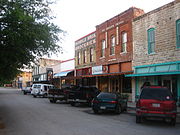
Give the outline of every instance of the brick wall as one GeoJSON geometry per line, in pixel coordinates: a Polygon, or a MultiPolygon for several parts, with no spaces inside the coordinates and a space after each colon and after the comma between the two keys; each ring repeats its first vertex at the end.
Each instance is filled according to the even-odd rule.
{"type": "Polygon", "coordinates": [[[106,65],[115,63],[131,61],[133,57],[132,56],[132,19],[136,17],[143,14],[144,12],[143,10],[136,8],[133,7],[129,9],[110,19],[106,21],[101,24],[96,26],[96,64],[99,65],[106,65]],[[127,32],[127,53],[121,53],[121,52],[122,46],[121,48],[122,40],[122,34],[123,32],[127,32]],[[115,36],[115,53],[114,55],[110,55],[110,46],[111,40],[110,40],[112,35],[115,36]],[[105,57],[101,57],[101,44],[102,40],[106,40],[105,57]]]}
{"type": "Polygon", "coordinates": [[[176,1],[170,3],[152,11],[148,13],[134,19],[133,26],[133,41],[134,49],[133,47],[134,52],[133,57],[133,66],[144,65],[146,65],[158,63],[162,63],[174,61],[179,61],[180,59],[180,49],[176,49],[176,20],[180,19],[180,2],[176,1]],[[147,32],[147,30],[150,28],[155,28],[155,53],[153,54],[148,54],[147,32]]]}

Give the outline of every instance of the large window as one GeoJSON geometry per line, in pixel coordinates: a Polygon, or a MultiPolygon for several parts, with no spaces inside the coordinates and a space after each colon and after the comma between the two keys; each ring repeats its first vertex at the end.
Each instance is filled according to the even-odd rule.
{"type": "Polygon", "coordinates": [[[84,55],[83,59],[83,63],[87,63],[87,51],[85,49],[83,52],[83,57],[84,55]]]}
{"type": "Polygon", "coordinates": [[[93,62],[94,61],[93,57],[94,53],[94,49],[92,48],[90,48],[90,62],[93,62]]]}
{"type": "Polygon", "coordinates": [[[177,48],[180,48],[180,19],[176,21],[176,44],[177,48]]]}
{"type": "Polygon", "coordinates": [[[77,63],[79,66],[80,62],[80,52],[78,52],[77,55],[77,61],[78,61],[77,63]]]}
{"type": "Polygon", "coordinates": [[[114,55],[115,53],[115,36],[111,36],[111,42],[110,51],[110,55],[114,55]]]}
{"type": "Polygon", "coordinates": [[[151,28],[147,31],[148,35],[148,54],[151,54],[155,52],[155,29],[153,28],[151,28]]]}
{"type": "Polygon", "coordinates": [[[124,32],[122,34],[122,47],[121,52],[127,52],[127,34],[128,33],[124,32]]]}
{"type": "Polygon", "coordinates": [[[104,57],[105,55],[105,48],[106,44],[105,46],[105,40],[102,40],[101,45],[101,57],[104,57]]]}

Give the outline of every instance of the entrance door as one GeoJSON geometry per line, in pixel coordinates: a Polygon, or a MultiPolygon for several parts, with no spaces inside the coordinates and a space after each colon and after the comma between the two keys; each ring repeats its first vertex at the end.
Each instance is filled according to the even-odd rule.
{"type": "Polygon", "coordinates": [[[110,89],[111,87],[110,91],[113,92],[119,92],[119,81],[118,77],[113,77],[111,78],[110,79],[110,87],[111,85],[110,89]]]}
{"type": "Polygon", "coordinates": [[[164,86],[170,89],[174,96],[176,97],[177,95],[177,80],[176,76],[169,76],[169,78],[165,77],[167,78],[162,78],[162,86],[164,86]]]}

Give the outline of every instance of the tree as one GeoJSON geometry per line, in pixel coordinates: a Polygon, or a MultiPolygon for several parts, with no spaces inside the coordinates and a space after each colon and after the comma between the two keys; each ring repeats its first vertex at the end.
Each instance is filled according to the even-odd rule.
{"type": "Polygon", "coordinates": [[[55,2],[51,0],[1,0],[0,3],[0,82],[1,82],[13,79],[19,72],[19,69],[23,68],[28,65],[39,57],[45,55],[49,55],[59,52],[61,47],[57,44],[61,39],[58,34],[65,32],[58,27],[59,26],[54,25],[51,20],[55,17],[51,17],[51,11],[49,6],[55,2]]]}

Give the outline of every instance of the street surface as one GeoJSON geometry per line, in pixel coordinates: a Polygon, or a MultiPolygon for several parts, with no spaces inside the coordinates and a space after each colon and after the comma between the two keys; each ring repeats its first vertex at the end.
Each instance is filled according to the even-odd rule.
{"type": "Polygon", "coordinates": [[[180,122],[179,117],[175,127],[171,126],[164,122],[154,121],[147,121],[141,124],[136,124],[134,111],[128,109],[128,112],[118,115],[111,113],[107,113],[99,115],[95,115],[89,107],[85,107],[81,106],[77,107],[72,107],[68,104],[62,103],[60,102],[56,104],[49,103],[48,99],[44,98],[34,98],[30,95],[23,95],[20,90],[0,88],[0,135],[150,135],[180,135],[180,122]]]}

